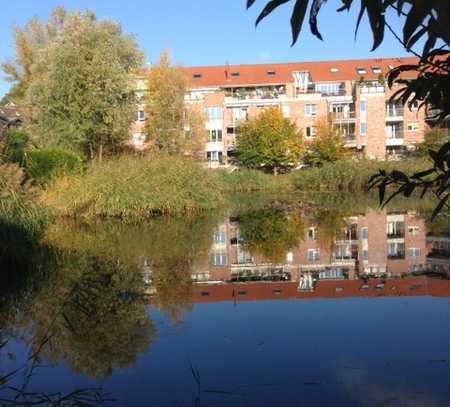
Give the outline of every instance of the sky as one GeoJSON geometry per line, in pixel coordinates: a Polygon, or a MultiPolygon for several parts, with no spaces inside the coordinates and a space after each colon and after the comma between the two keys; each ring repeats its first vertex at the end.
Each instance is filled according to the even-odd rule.
{"type": "MultiPolygon", "coordinates": [[[[163,49],[169,49],[173,60],[186,66],[257,63],[315,61],[340,59],[394,57],[407,55],[400,44],[387,32],[385,42],[375,51],[371,52],[371,34],[365,17],[355,42],[354,33],[357,9],[349,13],[336,13],[337,1],[326,2],[319,17],[319,27],[324,38],[323,42],[310,35],[306,18],[304,28],[297,44],[292,48],[289,22],[292,5],[284,5],[255,28],[254,22],[258,14],[268,0],[258,0],[248,12],[245,7],[246,0],[41,0],[21,0],[16,2],[4,1],[0,15],[0,63],[14,59],[14,45],[12,31],[14,25],[22,26],[34,15],[45,21],[52,9],[63,5],[68,11],[91,9],[99,19],[112,19],[120,22],[125,32],[134,34],[139,45],[145,52],[147,62],[155,62],[163,49]]],[[[4,75],[0,73],[0,98],[9,88],[10,84],[4,80],[4,75]]],[[[400,23],[395,15],[389,15],[396,32],[400,23]]],[[[355,6],[360,6],[357,0],[355,6]]]]}

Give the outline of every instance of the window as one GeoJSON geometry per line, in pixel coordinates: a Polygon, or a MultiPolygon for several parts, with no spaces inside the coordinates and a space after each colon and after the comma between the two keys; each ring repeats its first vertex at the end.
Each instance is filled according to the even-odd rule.
{"type": "Polygon", "coordinates": [[[214,266],[223,266],[227,264],[227,254],[225,253],[213,253],[211,256],[211,264],[214,266]]]}
{"type": "Polygon", "coordinates": [[[244,296],[247,295],[247,291],[246,291],[240,290],[242,291],[238,291],[238,295],[240,296],[244,296]]]}
{"type": "Polygon", "coordinates": [[[320,255],[319,250],[315,249],[308,249],[308,261],[312,262],[317,261],[320,259],[320,255]]]}
{"type": "Polygon", "coordinates": [[[367,249],[366,249],[362,251],[362,254],[363,260],[368,260],[368,257],[369,253],[367,249]]]}
{"type": "Polygon", "coordinates": [[[218,120],[222,119],[222,108],[220,107],[209,107],[204,109],[205,114],[209,121],[210,120],[218,120]]]}
{"type": "Polygon", "coordinates": [[[231,77],[239,77],[240,75],[240,73],[238,72],[231,72],[231,77]]]}
{"type": "Polygon", "coordinates": [[[233,120],[238,121],[244,121],[248,120],[248,109],[246,108],[238,107],[232,109],[233,119],[233,120]]]}
{"type": "Polygon", "coordinates": [[[419,130],[419,124],[416,122],[412,122],[408,123],[407,127],[408,131],[415,132],[419,130]]]}
{"type": "Polygon", "coordinates": [[[272,70],[268,70],[270,71],[267,71],[267,75],[269,76],[273,76],[276,75],[276,72],[272,70]]]}
{"type": "Polygon", "coordinates": [[[362,227],[361,230],[361,238],[364,239],[368,239],[368,228],[366,227],[362,227]]]}
{"type": "Polygon", "coordinates": [[[305,132],[306,138],[314,138],[316,136],[316,132],[317,132],[316,126],[308,126],[307,128],[306,126],[305,132]]]}
{"type": "Polygon", "coordinates": [[[366,104],[364,100],[361,100],[360,103],[360,113],[365,113],[366,111],[366,104]]]}
{"type": "Polygon", "coordinates": [[[274,295],[281,295],[282,291],[281,289],[273,289],[272,292],[274,295]]]}
{"type": "Polygon", "coordinates": [[[391,259],[404,259],[405,254],[404,247],[404,243],[399,243],[395,242],[393,243],[389,243],[388,246],[388,258],[391,259]]]}
{"type": "Polygon", "coordinates": [[[339,69],[335,67],[331,67],[333,68],[330,68],[330,72],[332,73],[336,73],[339,72],[339,69]]]}
{"type": "Polygon", "coordinates": [[[366,123],[361,122],[360,125],[360,136],[365,136],[366,134],[366,123]]]}
{"type": "Polygon", "coordinates": [[[420,228],[417,226],[412,226],[408,227],[408,230],[409,234],[414,236],[419,234],[420,228]]]}
{"type": "Polygon", "coordinates": [[[308,229],[308,240],[316,240],[317,236],[317,229],[318,228],[312,227],[308,229]]]}
{"type": "Polygon", "coordinates": [[[144,121],[145,117],[145,115],[144,111],[141,111],[141,110],[137,112],[137,121],[144,121]]]}
{"type": "Polygon", "coordinates": [[[420,248],[409,248],[408,251],[408,256],[411,257],[419,257],[421,255],[421,251],[420,248]]]}
{"type": "Polygon", "coordinates": [[[357,67],[356,70],[358,75],[363,75],[367,73],[366,69],[362,67],[357,67]]]}
{"type": "Polygon", "coordinates": [[[316,114],[316,105],[314,104],[306,104],[304,107],[304,112],[305,116],[315,116],[316,114]]]}
{"type": "Polygon", "coordinates": [[[216,231],[213,236],[213,239],[214,243],[219,244],[224,244],[226,240],[225,232],[223,231],[216,231]]]}
{"type": "Polygon", "coordinates": [[[222,157],[222,152],[220,151],[208,151],[207,154],[207,160],[210,161],[221,161],[222,157]]]}
{"type": "Polygon", "coordinates": [[[315,92],[320,93],[324,95],[338,95],[342,93],[343,91],[343,87],[341,83],[320,83],[315,85],[315,92]]]}
{"type": "Polygon", "coordinates": [[[375,74],[381,74],[382,72],[380,67],[378,67],[374,66],[373,68],[372,66],[372,72],[375,74]]]}
{"type": "Polygon", "coordinates": [[[210,141],[213,142],[222,142],[222,130],[220,129],[216,129],[218,130],[210,130],[210,141]]]}
{"type": "Polygon", "coordinates": [[[391,123],[386,125],[386,137],[389,139],[403,139],[403,123],[391,123]]]}
{"type": "Polygon", "coordinates": [[[404,238],[405,234],[405,229],[404,222],[402,221],[391,221],[386,223],[386,229],[387,237],[390,238],[404,238]]]}
{"type": "Polygon", "coordinates": [[[203,75],[200,73],[195,73],[192,75],[193,79],[201,79],[203,75]]]}

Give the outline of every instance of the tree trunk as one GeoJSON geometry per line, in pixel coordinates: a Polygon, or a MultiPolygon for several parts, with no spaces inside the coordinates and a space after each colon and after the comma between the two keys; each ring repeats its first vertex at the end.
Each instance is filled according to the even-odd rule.
{"type": "Polygon", "coordinates": [[[278,175],[278,167],[274,167],[273,170],[273,175],[276,176],[278,175]]]}
{"type": "Polygon", "coordinates": [[[103,145],[104,144],[100,143],[99,148],[98,159],[100,164],[102,162],[103,150],[103,145]]]}

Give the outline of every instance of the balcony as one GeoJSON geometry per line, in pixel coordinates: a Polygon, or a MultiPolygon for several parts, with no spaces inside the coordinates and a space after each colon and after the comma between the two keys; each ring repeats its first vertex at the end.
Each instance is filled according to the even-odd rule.
{"type": "Polygon", "coordinates": [[[385,91],[385,87],[379,83],[378,82],[370,83],[365,82],[360,84],[360,93],[363,94],[383,94],[385,91]]]}
{"type": "Polygon", "coordinates": [[[401,121],[403,120],[404,108],[402,105],[398,105],[386,104],[385,117],[386,115],[386,121],[401,121]]]}
{"type": "Polygon", "coordinates": [[[286,90],[285,86],[268,86],[266,87],[259,87],[237,88],[230,88],[225,90],[226,101],[230,103],[239,101],[254,100],[278,100],[286,95],[286,90]]]}
{"type": "Polygon", "coordinates": [[[337,83],[308,83],[307,88],[296,88],[296,96],[299,97],[303,94],[319,94],[323,97],[342,96],[346,95],[345,82],[339,82],[337,83]]]}
{"type": "Polygon", "coordinates": [[[356,114],[355,111],[341,111],[339,112],[331,112],[330,114],[332,118],[333,121],[338,122],[347,121],[354,122],[356,118],[356,114]]]}

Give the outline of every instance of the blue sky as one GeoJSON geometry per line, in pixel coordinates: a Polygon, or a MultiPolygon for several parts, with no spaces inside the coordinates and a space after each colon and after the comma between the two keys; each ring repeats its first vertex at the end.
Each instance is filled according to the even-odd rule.
{"type": "MultiPolygon", "coordinates": [[[[140,46],[145,52],[147,61],[155,61],[163,49],[170,49],[174,60],[187,66],[248,63],[303,61],[357,58],[401,56],[407,55],[395,39],[388,32],[385,42],[374,52],[370,52],[371,38],[365,19],[355,43],[354,38],[354,29],[357,9],[349,13],[335,13],[337,1],[332,1],[325,4],[319,20],[319,25],[325,41],[321,42],[310,34],[308,28],[303,32],[297,45],[291,48],[289,20],[291,5],[284,6],[264,21],[255,29],[254,22],[258,13],[267,0],[258,0],[250,11],[245,10],[245,0],[127,0],[22,0],[18,2],[5,2],[0,13],[0,62],[14,58],[12,31],[14,24],[21,26],[35,15],[44,20],[55,6],[64,6],[69,10],[92,9],[100,19],[113,19],[121,22],[125,31],[135,35],[140,46]]],[[[0,96],[6,92],[10,85],[5,82],[2,74],[0,78],[0,96]]],[[[393,15],[394,27],[399,26],[393,15]]]]}

